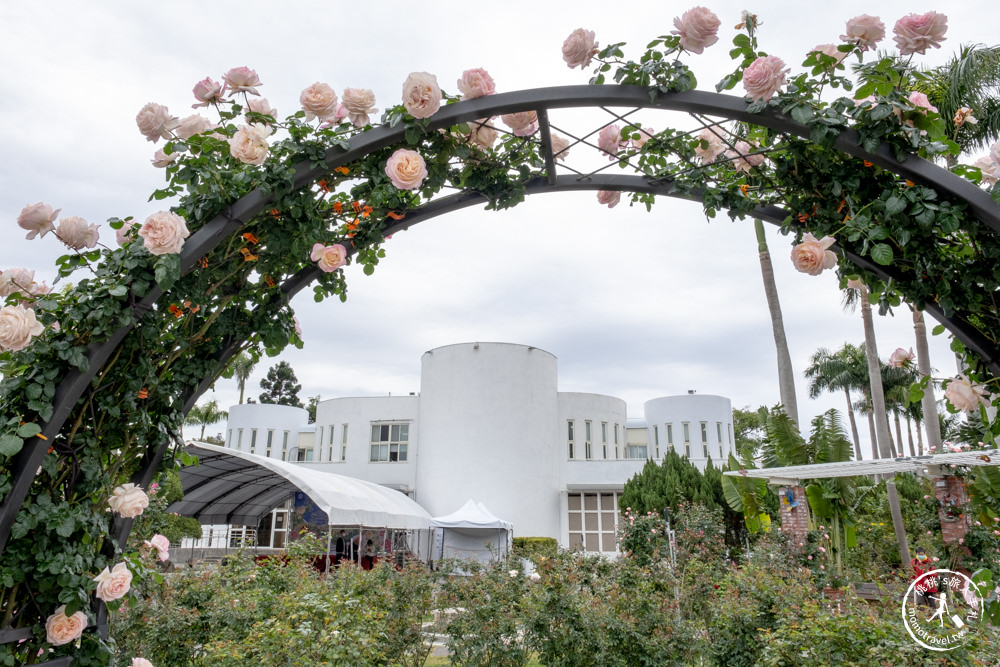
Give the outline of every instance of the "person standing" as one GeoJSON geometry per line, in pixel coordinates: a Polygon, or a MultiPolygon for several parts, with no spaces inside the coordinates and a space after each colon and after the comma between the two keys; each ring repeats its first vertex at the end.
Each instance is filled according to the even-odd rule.
{"type": "MultiPolygon", "coordinates": [[[[914,587],[915,604],[920,605],[931,606],[931,600],[935,599],[929,594],[938,592],[936,578],[932,577],[926,577],[914,587]]],[[[912,572],[911,576],[911,580],[916,580],[933,569],[933,563],[929,560],[923,547],[917,547],[915,550],[915,555],[910,564],[912,572]]]]}

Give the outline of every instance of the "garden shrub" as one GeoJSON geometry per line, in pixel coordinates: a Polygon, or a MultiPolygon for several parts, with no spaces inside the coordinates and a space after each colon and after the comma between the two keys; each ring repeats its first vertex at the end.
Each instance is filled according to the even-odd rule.
{"type": "Polygon", "coordinates": [[[534,560],[540,557],[554,557],[558,551],[558,542],[555,538],[547,537],[513,537],[513,552],[515,556],[534,560]]]}

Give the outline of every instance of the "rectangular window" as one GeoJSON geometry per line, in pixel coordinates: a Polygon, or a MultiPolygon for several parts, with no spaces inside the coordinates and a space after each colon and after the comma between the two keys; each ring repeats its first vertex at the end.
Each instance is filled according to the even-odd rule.
{"type": "Polygon", "coordinates": [[[251,429],[250,444],[250,454],[256,454],[256,449],[257,435],[258,429],[254,428],[255,429],[251,429]]]}
{"type": "Polygon", "coordinates": [[[343,424],[342,427],[341,454],[341,461],[346,461],[347,455],[347,446],[348,428],[348,424],[343,424]]]}
{"type": "Polygon", "coordinates": [[[334,443],[335,426],[330,424],[329,429],[329,434],[328,445],[333,445],[334,443]]]}
{"type": "Polygon", "coordinates": [[[237,440],[236,449],[241,451],[242,447],[243,428],[238,428],[237,431],[237,440]]]}
{"type": "Polygon", "coordinates": [[[607,422],[602,422],[601,425],[602,449],[604,459],[608,459],[608,446],[607,448],[608,441],[607,426],[607,422]]]}
{"type": "Polygon", "coordinates": [[[707,426],[707,422],[700,422],[700,430],[702,450],[702,457],[707,459],[710,455],[709,452],[708,435],[707,426]]]}
{"type": "Polygon", "coordinates": [[[592,452],[592,422],[589,420],[585,420],[585,458],[590,461],[593,457],[592,452]]]}
{"type": "Polygon", "coordinates": [[[670,449],[673,449],[674,445],[673,432],[672,424],[665,424],[666,432],[667,444],[670,449]]]}
{"type": "Polygon", "coordinates": [[[568,459],[575,459],[574,444],[574,420],[567,420],[567,433],[568,455],[568,459]]]}
{"type": "Polygon", "coordinates": [[[269,428],[267,432],[266,440],[265,457],[271,458],[273,441],[274,430],[269,428]]]}
{"type": "Polygon", "coordinates": [[[391,423],[374,423],[371,429],[370,454],[370,462],[407,462],[408,450],[408,434],[409,424],[391,423]]]}
{"type": "Polygon", "coordinates": [[[717,442],[722,445],[723,439],[722,428],[722,424],[721,422],[717,422],[717,442]]]}
{"type": "Polygon", "coordinates": [[[568,512],[569,546],[571,550],[599,553],[612,553],[617,552],[616,531],[619,520],[617,501],[619,494],[612,492],[568,493],[568,512]]]}
{"type": "Polygon", "coordinates": [[[297,452],[297,461],[301,461],[306,462],[314,460],[314,453],[313,449],[299,449],[297,452]]]}
{"type": "Polygon", "coordinates": [[[286,461],[288,456],[289,431],[285,430],[283,433],[282,450],[281,460],[286,461]]]}
{"type": "Polygon", "coordinates": [[[232,441],[233,431],[232,429],[228,429],[227,438],[227,447],[232,447],[232,441]]]}
{"type": "Polygon", "coordinates": [[[684,449],[684,456],[691,458],[690,426],[688,422],[683,422],[682,426],[684,449]]]}
{"type": "Polygon", "coordinates": [[[619,424],[615,422],[614,427],[614,434],[615,456],[616,461],[620,458],[619,453],[619,424]]]}
{"type": "Polygon", "coordinates": [[[654,425],[654,436],[655,456],[656,460],[660,458],[659,442],[658,425],[654,425]]]}

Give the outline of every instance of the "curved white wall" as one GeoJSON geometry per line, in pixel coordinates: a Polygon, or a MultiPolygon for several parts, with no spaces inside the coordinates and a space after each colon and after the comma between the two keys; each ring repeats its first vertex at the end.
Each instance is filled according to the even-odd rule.
{"type": "Polygon", "coordinates": [[[560,442],[558,420],[552,420],[558,412],[556,358],[544,350],[527,346],[502,343],[469,343],[438,347],[423,354],[419,413],[420,439],[416,470],[416,500],[435,516],[451,513],[473,497],[502,518],[513,522],[517,536],[554,536],[559,534],[559,517],[552,509],[559,506],[559,486],[556,443],[560,442]]]}
{"type": "Polygon", "coordinates": [[[228,420],[225,441],[226,447],[263,456],[267,455],[267,444],[268,432],[272,431],[272,436],[270,458],[281,459],[286,432],[288,436],[287,451],[291,453],[298,444],[298,433],[308,421],[308,413],[305,409],[289,406],[270,404],[239,404],[228,407],[228,420]],[[256,431],[256,441],[253,435],[256,431]]]}
{"type": "Polygon", "coordinates": [[[709,455],[715,466],[723,465],[732,449],[732,411],[731,402],[727,397],[698,394],[686,394],[652,399],[644,403],[644,408],[650,443],[654,442],[654,426],[658,428],[661,456],[669,449],[667,425],[672,425],[673,447],[681,456],[685,454],[683,425],[687,423],[689,427],[691,451],[690,461],[703,470],[707,461],[702,444],[701,422],[706,424],[709,455]],[[719,439],[720,423],[722,439],[719,439]]]}

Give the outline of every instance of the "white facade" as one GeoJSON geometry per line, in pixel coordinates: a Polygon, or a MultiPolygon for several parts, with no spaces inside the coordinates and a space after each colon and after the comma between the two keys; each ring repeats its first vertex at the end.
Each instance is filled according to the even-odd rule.
{"type": "Polygon", "coordinates": [[[376,482],[408,493],[434,516],[449,514],[471,499],[482,502],[498,516],[513,523],[515,535],[556,537],[562,547],[615,552],[614,536],[618,518],[617,499],[625,484],[649,459],[660,460],[671,447],[703,470],[709,458],[718,465],[732,452],[732,408],[728,398],[693,393],[652,399],[644,404],[644,419],[628,419],[625,401],[608,395],[558,391],[556,357],[539,348],[505,343],[465,343],[436,348],[423,354],[419,395],[335,398],[318,403],[315,424],[307,424],[306,410],[266,404],[241,405],[230,408],[225,446],[376,482]]]}

